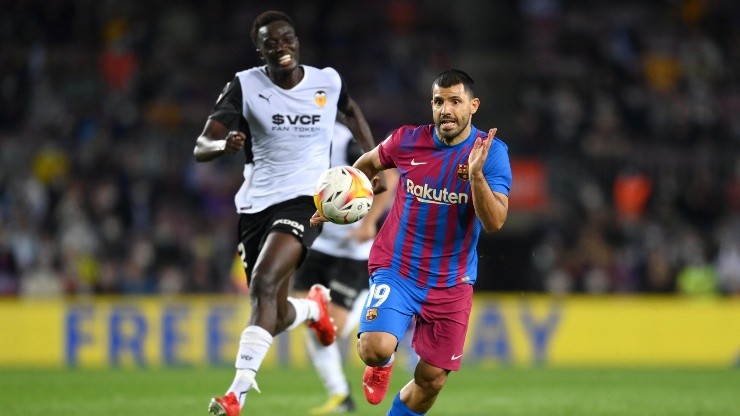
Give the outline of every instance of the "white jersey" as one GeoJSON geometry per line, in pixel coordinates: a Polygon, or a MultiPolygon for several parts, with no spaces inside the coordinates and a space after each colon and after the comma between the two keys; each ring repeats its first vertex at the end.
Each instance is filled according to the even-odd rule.
{"type": "Polygon", "coordinates": [[[304,65],[304,78],[294,87],[287,90],[275,85],[267,76],[265,67],[252,68],[235,74],[241,86],[242,115],[248,124],[251,137],[251,151],[253,155],[253,163],[246,163],[244,170],[244,182],[235,197],[237,213],[255,213],[275,204],[300,196],[312,196],[318,178],[329,166],[330,147],[337,113],[337,106],[342,88],[341,78],[333,68],[320,69],[304,65]]]}
{"type": "MultiPolygon", "coordinates": [[[[336,257],[348,258],[356,260],[367,260],[369,256],[372,240],[360,243],[348,236],[352,229],[358,227],[360,222],[344,225],[340,225],[326,222],[320,235],[314,242],[311,249],[336,257]]],[[[354,161],[349,158],[353,159],[361,153],[359,146],[354,143],[353,136],[350,130],[342,124],[337,123],[334,132],[332,143],[331,162],[331,166],[353,165],[354,161]],[[357,149],[355,153],[349,148],[356,145],[357,149]]]]}

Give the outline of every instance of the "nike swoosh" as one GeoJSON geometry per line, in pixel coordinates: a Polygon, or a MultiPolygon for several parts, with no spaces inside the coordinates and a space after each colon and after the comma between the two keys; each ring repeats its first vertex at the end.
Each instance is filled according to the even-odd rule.
{"type": "Polygon", "coordinates": [[[411,164],[412,166],[416,166],[425,164],[428,162],[415,162],[414,158],[413,160],[412,158],[411,164]]]}
{"type": "Polygon", "coordinates": [[[454,353],[451,357],[451,360],[457,360],[461,358],[462,357],[462,353],[461,355],[454,355],[454,353]]]}

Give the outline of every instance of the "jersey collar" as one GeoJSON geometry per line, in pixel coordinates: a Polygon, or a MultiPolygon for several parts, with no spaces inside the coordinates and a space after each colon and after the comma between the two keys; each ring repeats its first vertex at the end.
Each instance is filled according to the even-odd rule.
{"type": "Polygon", "coordinates": [[[479,130],[475,126],[471,125],[471,131],[468,137],[464,140],[459,143],[452,146],[448,146],[443,142],[439,138],[436,131],[436,127],[433,123],[431,126],[433,139],[435,146],[439,148],[453,148],[457,147],[466,143],[472,139],[473,140],[478,136],[479,130]]]}

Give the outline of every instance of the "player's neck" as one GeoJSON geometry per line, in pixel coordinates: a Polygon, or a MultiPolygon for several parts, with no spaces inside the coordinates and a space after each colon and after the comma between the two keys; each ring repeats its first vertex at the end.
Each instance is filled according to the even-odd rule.
{"type": "Polygon", "coordinates": [[[304,70],[302,66],[299,65],[292,69],[293,70],[283,72],[271,71],[267,67],[267,72],[269,77],[274,84],[284,89],[290,89],[294,87],[303,79],[304,75],[304,70]]]}

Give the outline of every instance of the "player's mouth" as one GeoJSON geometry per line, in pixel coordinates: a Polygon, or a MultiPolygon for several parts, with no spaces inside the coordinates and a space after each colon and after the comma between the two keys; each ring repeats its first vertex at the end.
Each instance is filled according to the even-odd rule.
{"type": "Polygon", "coordinates": [[[278,64],[281,66],[288,66],[292,64],[293,60],[293,59],[292,55],[288,54],[284,54],[278,58],[278,64]]]}
{"type": "Polygon", "coordinates": [[[456,123],[454,119],[442,119],[440,122],[440,128],[445,129],[449,129],[454,128],[454,127],[456,123]]]}

